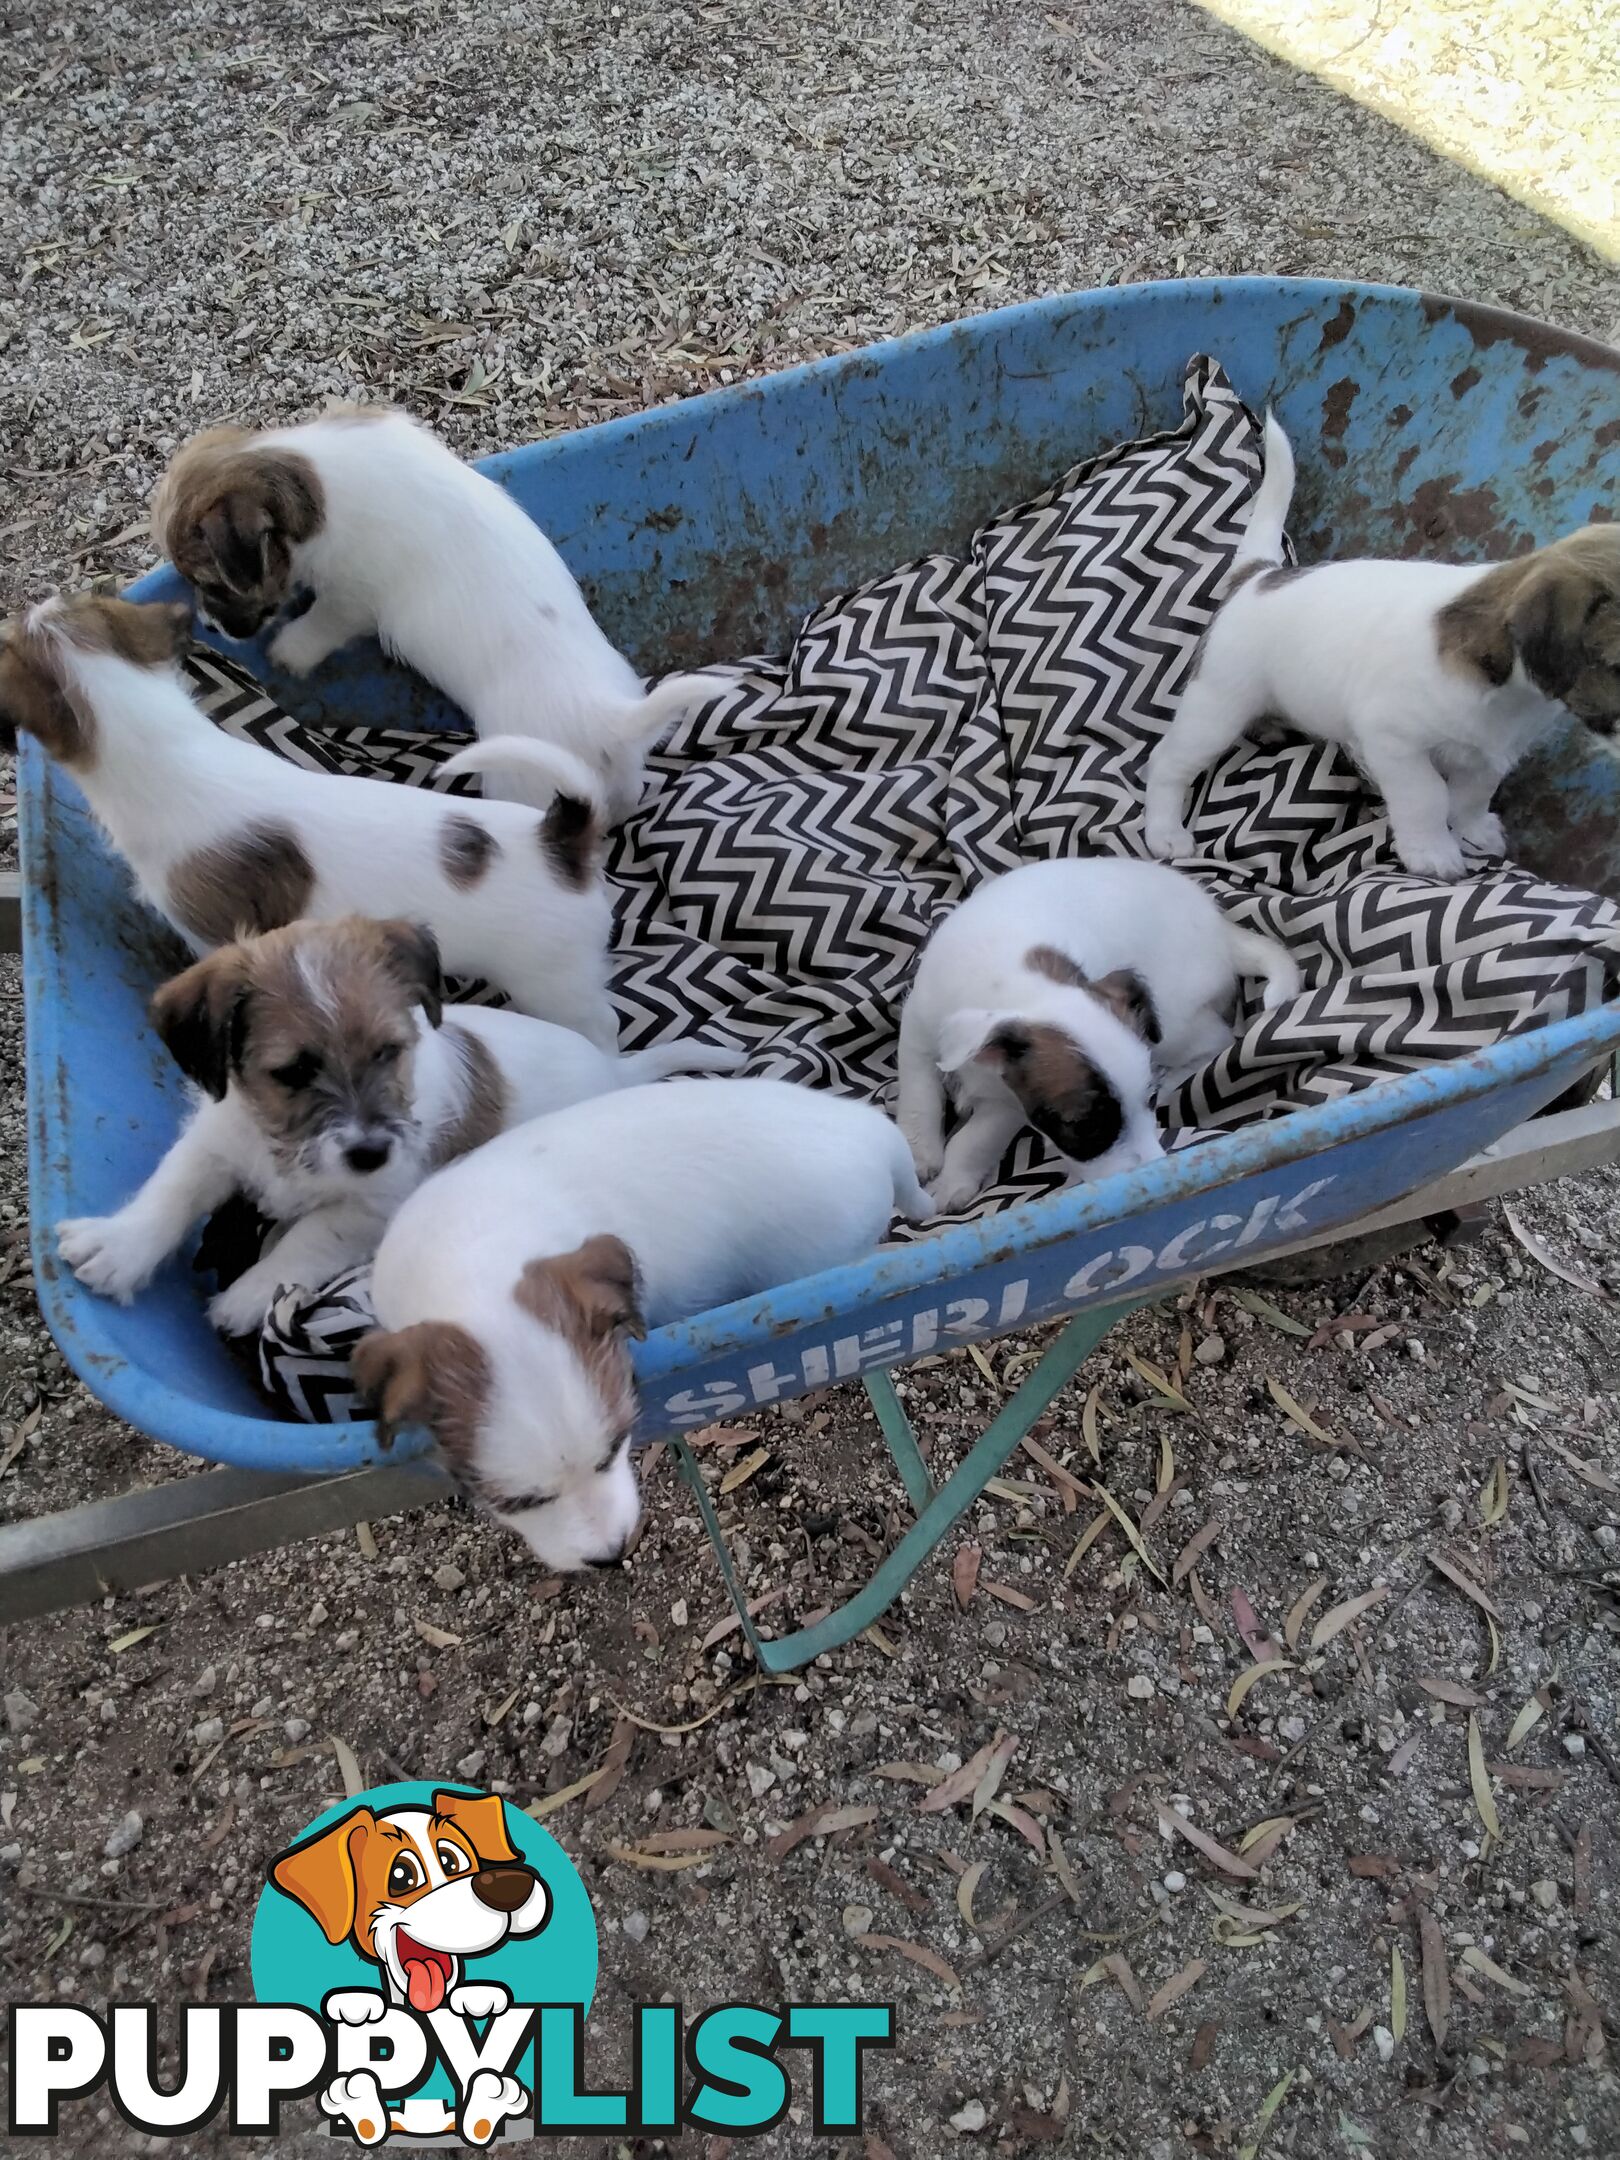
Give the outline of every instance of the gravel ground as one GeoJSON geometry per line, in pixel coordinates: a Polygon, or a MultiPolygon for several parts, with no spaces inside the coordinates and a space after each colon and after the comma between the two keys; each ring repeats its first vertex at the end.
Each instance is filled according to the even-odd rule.
{"type": "MultiPolygon", "coordinates": [[[[543,1583],[503,1540],[449,1510],[385,1523],[0,1637],[0,1962],[5,1994],[180,2000],[240,1995],[252,1898],[266,1858],[339,1786],[330,1735],[353,1747],[367,1776],[466,1774],[532,1803],[610,1765],[594,1790],[548,1817],[583,1866],[602,1924],[599,2066],[616,2069],[636,1999],[880,1995],[898,2004],[900,2045],[872,2074],[870,2160],[969,2149],[1238,2154],[1283,2077],[1268,2152],[1620,2150],[1613,2044],[1620,1964],[1605,1913],[1620,1885],[1614,1307],[1607,1287],[1620,1175],[1525,1201],[1523,1227],[1596,1288],[1566,1285],[1509,1236],[1248,1308],[1218,1284],[1120,1329],[1040,1439],[1058,1469],[1106,1480],[1164,1574],[1203,1525],[1222,1525],[1189,1575],[1163,1589],[1110,1528],[1065,1572],[1097,1505],[1036,1460],[1019,1462],[876,1634],[785,1686],[743,1693],[685,1736],[642,1728],[696,1720],[747,1675],[713,1563],[666,1457],[649,1468],[650,1529],[628,1570],[584,1586],[543,1583]],[[998,1813],[920,1808],[930,1780],[1008,1734],[998,1813]],[[691,1870],[650,1873],[606,1851],[701,1823],[734,1839],[691,1870]],[[1166,1805],[1231,1850],[1256,1823],[1287,1819],[1255,1882],[1159,1826],[1166,1805]],[[1488,1840],[1469,1777],[1468,1718],[1477,1717],[1503,1835],[1488,1840]],[[820,1803],[872,1811],[830,1839],[772,1843],[820,1803]],[[1229,1690],[1267,1637],[1293,1661],[1229,1708],[1229,1690]],[[1484,1616],[1427,1555],[1483,1584],[1501,1619],[1494,1671],[1484,1616]],[[1173,1378],[1192,1412],[1165,1407],[1126,1349],[1173,1378]],[[1284,1416],[1274,1381],[1340,1445],[1324,1448],[1284,1416]],[[1213,1889],[1274,1915],[1265,1926],[1221,1915],[1213,1889]],[[102,1847],[131,1809],[142,1838],[116,1861],[102,1847]],[[1510,1730],[1538,1688],[1546,1714],[1511,1747],[1510,1730]],[[1396,1950],[1410,1990],[1404,2033],[1391,2003],[1396,1950]],[[1389,1596],[1347,1621],[1338,1606],[1382,1586],[1389,1596]],[[1095,1386],[1098,1467],[1081,1423],[1095,1386]]],[[[396,5],[335,24],[303,8],[0,10],[6,31],[0,308],[0,601],[144,565],[143,501],[175,439],[216,417],[299,415],[332,394],[399,398],[476,452],[1005,300],[1108,280],[1243,270],[1366,274],[1471,294],[1602,335],[1620,314],[1613,272],[1533,215],[1187,9],[835,4],[642,8],[583,0],[569,8],[396,5]]],[[[836,1396],[755,1421],[704,1451],[716,1479],[765,1456],[722,1502],[769,1623],[828,1601],[902,1525],[859,1402],[836,1396]]],[[[0,1513],[29,1514],[184,1467],[107,1420],[49,1347],[27,1284],[18,975],[1,972],[0,1513]]],[[[1029,1345],[919,1370],[911,1409],[941,1464],[982,1424],[1029,1345]]],[[[147,2149],[90,2107],[69,2111],[62,2150],[99,2156],[147,2149]]],[[[760,2151],[807,2149],[791,2120],[760,2151]]],[[[264,2150],[326,2151],[297,2131],[264,2150]]]]}

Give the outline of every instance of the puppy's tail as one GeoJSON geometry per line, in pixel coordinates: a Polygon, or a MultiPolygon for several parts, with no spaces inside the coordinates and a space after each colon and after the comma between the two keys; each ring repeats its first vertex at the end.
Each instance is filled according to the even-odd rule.
{"type": "Polygon", "coordinates": [[[897,1126],[890,1121],[894,1216],[899,1220],[914,1224],[930,1220],[935,1212],[930,1196],[919,1180],[910,1146],[897,1126]]]}
{"type": "Polygon", "coordinates": [[[1249,930],[1226,918],[1225,923],[1230,955],[1235,972],[1240,976],[1261,978],[1265,985],[1262,1005],[1268,1010],[1290,1000],[1299,994],[1302,984],[1300,968],[1288,950],[1272,938],[1249,930]]]}
{"type": "Polygon", "coordinates": [[[603,782],[580,757],[562,747],[509,734],[480,739],[444,762],[439,771],[446,775],[517,770],[538,780],[556,796],[572,799],[588,806],[600,818],[603,806],[603,782]]]}
{"type": "Polygon", "coordinates": [[[636,701],[614,704],[603,713],[606,724],[619,739],[639,750],[649,749],[671,727],[702,702],[714,699],[724,685],[718,677],[700,672],[684,672],[669,676],[636,701]]]}
{"type": "Polygon", "coordinates": [[[717,1073],[722,1074],[736,1072],[746,1062],[747,1052],[739,1047],[703,1043],[687,1039],[652,1047],[642,1051],[621,1056],[618,1062],[619,1086],[628,1087],[651,1083],[673,1074],[717,1073]]]}
{"type": "Polygon", "coordinates": [[[1295,462],[1287,435],[1268,408],[1264,432],[1264,471],[1252,505],[1248,525],[1233,560],[1234,571],[1251,562],[1280,563],[1283,559],[1285,525],[1295,485],[1295,462]]]}

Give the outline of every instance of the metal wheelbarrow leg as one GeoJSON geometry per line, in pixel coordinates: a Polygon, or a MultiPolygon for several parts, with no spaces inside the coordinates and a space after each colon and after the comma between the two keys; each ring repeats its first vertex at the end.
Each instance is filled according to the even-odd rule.
{"type": "Polygon", "coordinates": [[[934,1485],[887,1370],[862,1377],[917,1519],[859,1592],[821,1620],[781,1637],[766,1640],[756,1632],[710,1495],[692,1450],[678,1433],[671,1440],[716,1554],[743,1632],[762,1670],[774,1674],[790,1673],[863,1632],[895,1600],[954,1523],[972,1503],[1118,1319],[1149,1300],[1136,1299],[1085,1311],[1070,1319],[1058,1337],[942,1486],[934,1485]]]}

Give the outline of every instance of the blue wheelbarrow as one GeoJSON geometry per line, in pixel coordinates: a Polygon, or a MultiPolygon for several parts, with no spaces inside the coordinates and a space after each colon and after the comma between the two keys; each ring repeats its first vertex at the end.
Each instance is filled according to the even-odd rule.
{"type": "MultiPolygon", "coordinates": [[[[1173,408],[1188,353],[1214,351],[1251,400],[1271,399],[1302,454],[1294,523],[1314,553],[1505,553],[1607,512],[1620,490],[1620,355],[1528,320],[1403,290],[1301,281],[1243,280],[1154,285],[1048,298],[496,457],[487,468],[544,522],[618,642],[649,670],[782,647],[805,609],[909,557],[956,544],[996,507],[1028,495],[1081,456],[1153,427],[1173,408]],[[1315,457],[1327,397],[1348,378],[1361,386],[1349,434],[1315,457]]],[[[1611,1005],[1354,1094],[659,1331],[637,1353],[645,1439],[673,1439],[760,1664],[789,1670],[871,1624],[1124,1311],[1189,1279],[1450,1209],[1620,1153],[1617,1105],[1591,1099],[1537,1118],[1620,1047],[1620,1006],[1611,1005]],[[866,1385],[914,1518],[860,1593],[815,1625],[770,1641],[756,1635],[685,1431],[846,1379],[866,1385]],[[1067,1316],[1068,1324],[943,1486],[931,1479],[888,1373],[913,1358],[1067,1316]]],[[[178,1081],[142,1017],[165,949],[68,781],[27,747],[21,782],[34,1263],[43,1313],[72,1366],[117,1416],[223,1468],[0,1530],[0,1617],[13,1617],[210,1564],[442,1494],[443,1472],[404,1438],[386,1455],[370,1423],[312,1426],[275,1421],[209,1328],[183,1270],[171,1269],[129,1310],[97,1299],[56,1262],[51,1225],[116,1204],[153,1163],[182,1109],[178,1081]]],[[[1564,881],[1620,894],[1620,764],[1573,728],[1518,777],[1506,811],[1516,855],[1564,881]]],[[[451,717],[423,685],[364,650],[339,656],[314,685],[273,683],[291,710],[316,723],[442,724],[451,717]]]]}

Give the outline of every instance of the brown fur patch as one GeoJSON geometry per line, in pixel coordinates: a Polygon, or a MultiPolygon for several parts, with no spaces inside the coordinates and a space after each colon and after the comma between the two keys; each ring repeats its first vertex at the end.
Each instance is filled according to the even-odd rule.
{"type": "Polygon", "coordinates": [[[447,818],[441,829],[439,846],[441,867],[448,881],[459,890],[469,890],[484,877],[493,861],[500,855],[500,844],[487,829],[468,816],[458,813],[447,818]]]}
{"type": "Polygon", "coordinates": [[[1620,720],[1620,525],[1590,525],[1535,553],[1494,567],[1437,614],[1438,654],[1445,665],[1499,687],[1509,679],[1516,657],[1541,694],[1562,701],[1576,717],[1608,734],[1620,720]]]}
{"type": "Polygon", "coordinates": [[[458,1475],[474,1477],[476,1441],[491,1395],[492,1377],[487,1353],[466,1329],[446,1321],[425,1321],[395,1332],[378,1331],[364,1337],[355,1349],[350,1365],[356,1384],[375,1404],[380,1438],[386,1447],[406,1425],[426,1425],[458,1475]]]}
{"type": "Polygon", "coordinates": [[[181,448],[159,484],[152,503],[152,530],[176,567],[194,588],[208,613],[234,635],[250,635],[289,594],[292,549],[318,532],[325,521],[324,491],[313,464],[298,451],[273,446],[238,428],[206,430],[181,448]]]}
{"type": "Polygon", "coordinates": [[[443,1041],[462,1058],[466,1076],[466,1090],[458,1118],[441,1134],[432,1154],[431,1167],[436,1168],[482,1145],[504,1130],[510,1100],[507,1085],[486,1042],[469,1030],[453,1023],[443,1028],[443,1041]]]}
{"type": "Polygon", "coordinates": [[[1162,1039],[1158,1018],[1151,994],[1143,978],[1133,970],[1121,968],[1085,984],[1089,992],[1101,1002],[1125,1025],[1147,1042],[1156,1044],[1162,1039]]]}
{"type": "Polygon", "coordinates": [[[513,1292],[515,1302],[541,1324],[566,1339],[595,1384],[615,1431],[633,1422],[637,1407],[633,1376],[625,1343],[627,1337],[644,1338],[646,1330],[638,1304],[637,1271],[633,1255],[620,1239],[604,1234],[589,1238],[571,1252],[535,1259],[526,1266],[513,1292]]]}
{"type": "Polygon", "coordinates": [[[185,650],[190,638],[190,610],[175,603],[136,604],[108,596],[82,594],[64,598],[32,626],[22,617],[0,624],[0,727],[33,735],[52,758],[81,773],[93,766],[97,752],[97,724],[94,712],[70,679],[69,652],[108,654],[146,668],[170,664],[185,650]]]}
{"type": "Polygon", "coordinates": [[[1308,574],[1309,566],[1285,564],[1273,564],[1253,559],[1242,566],[1232,575],[1224,597],[1228,598],[1252,582],[1257,583],[1257,590],[1268,591],[1296,580],[1308,574]]]}
{"type": "Polygon", "coordinates": [[[590,886],[597,867],[602,836],[594,806],[573,797],[560,794],[553,797],[542,818],[539,834],[541,851],[560,882],[582,892],[590,886]]]}
{"type": "Polygon", "coordinates": [[[1003,1025],[995,1031],[977,1055],[997,1070],[1035,1128],[1075,1161],[1089,1161],[1105,1153],[1119,1140],[1124,1121],[1117,1097],[1069,1035],[1053,1025],[1020,1021],[1003,1025]]]}
{"type": "Polygon", "coordinates": [[[1025,955],[1024,964],[1032,970],[1061,985],[1085,988],[1087,980],[1082,969],[1066,955],[1056,948],[1048,945],[1040,945],[1030,949],[1025,955]]]}
{"type": "Polygon", "coordinates": [[[314,870],[292,827],[268,822],[194,852],[168,873],[167,905],[175,920],[191,935],[209,944],[223,944],[238,936],[278,929],[303,914],[315,883],[314,870]]]}

